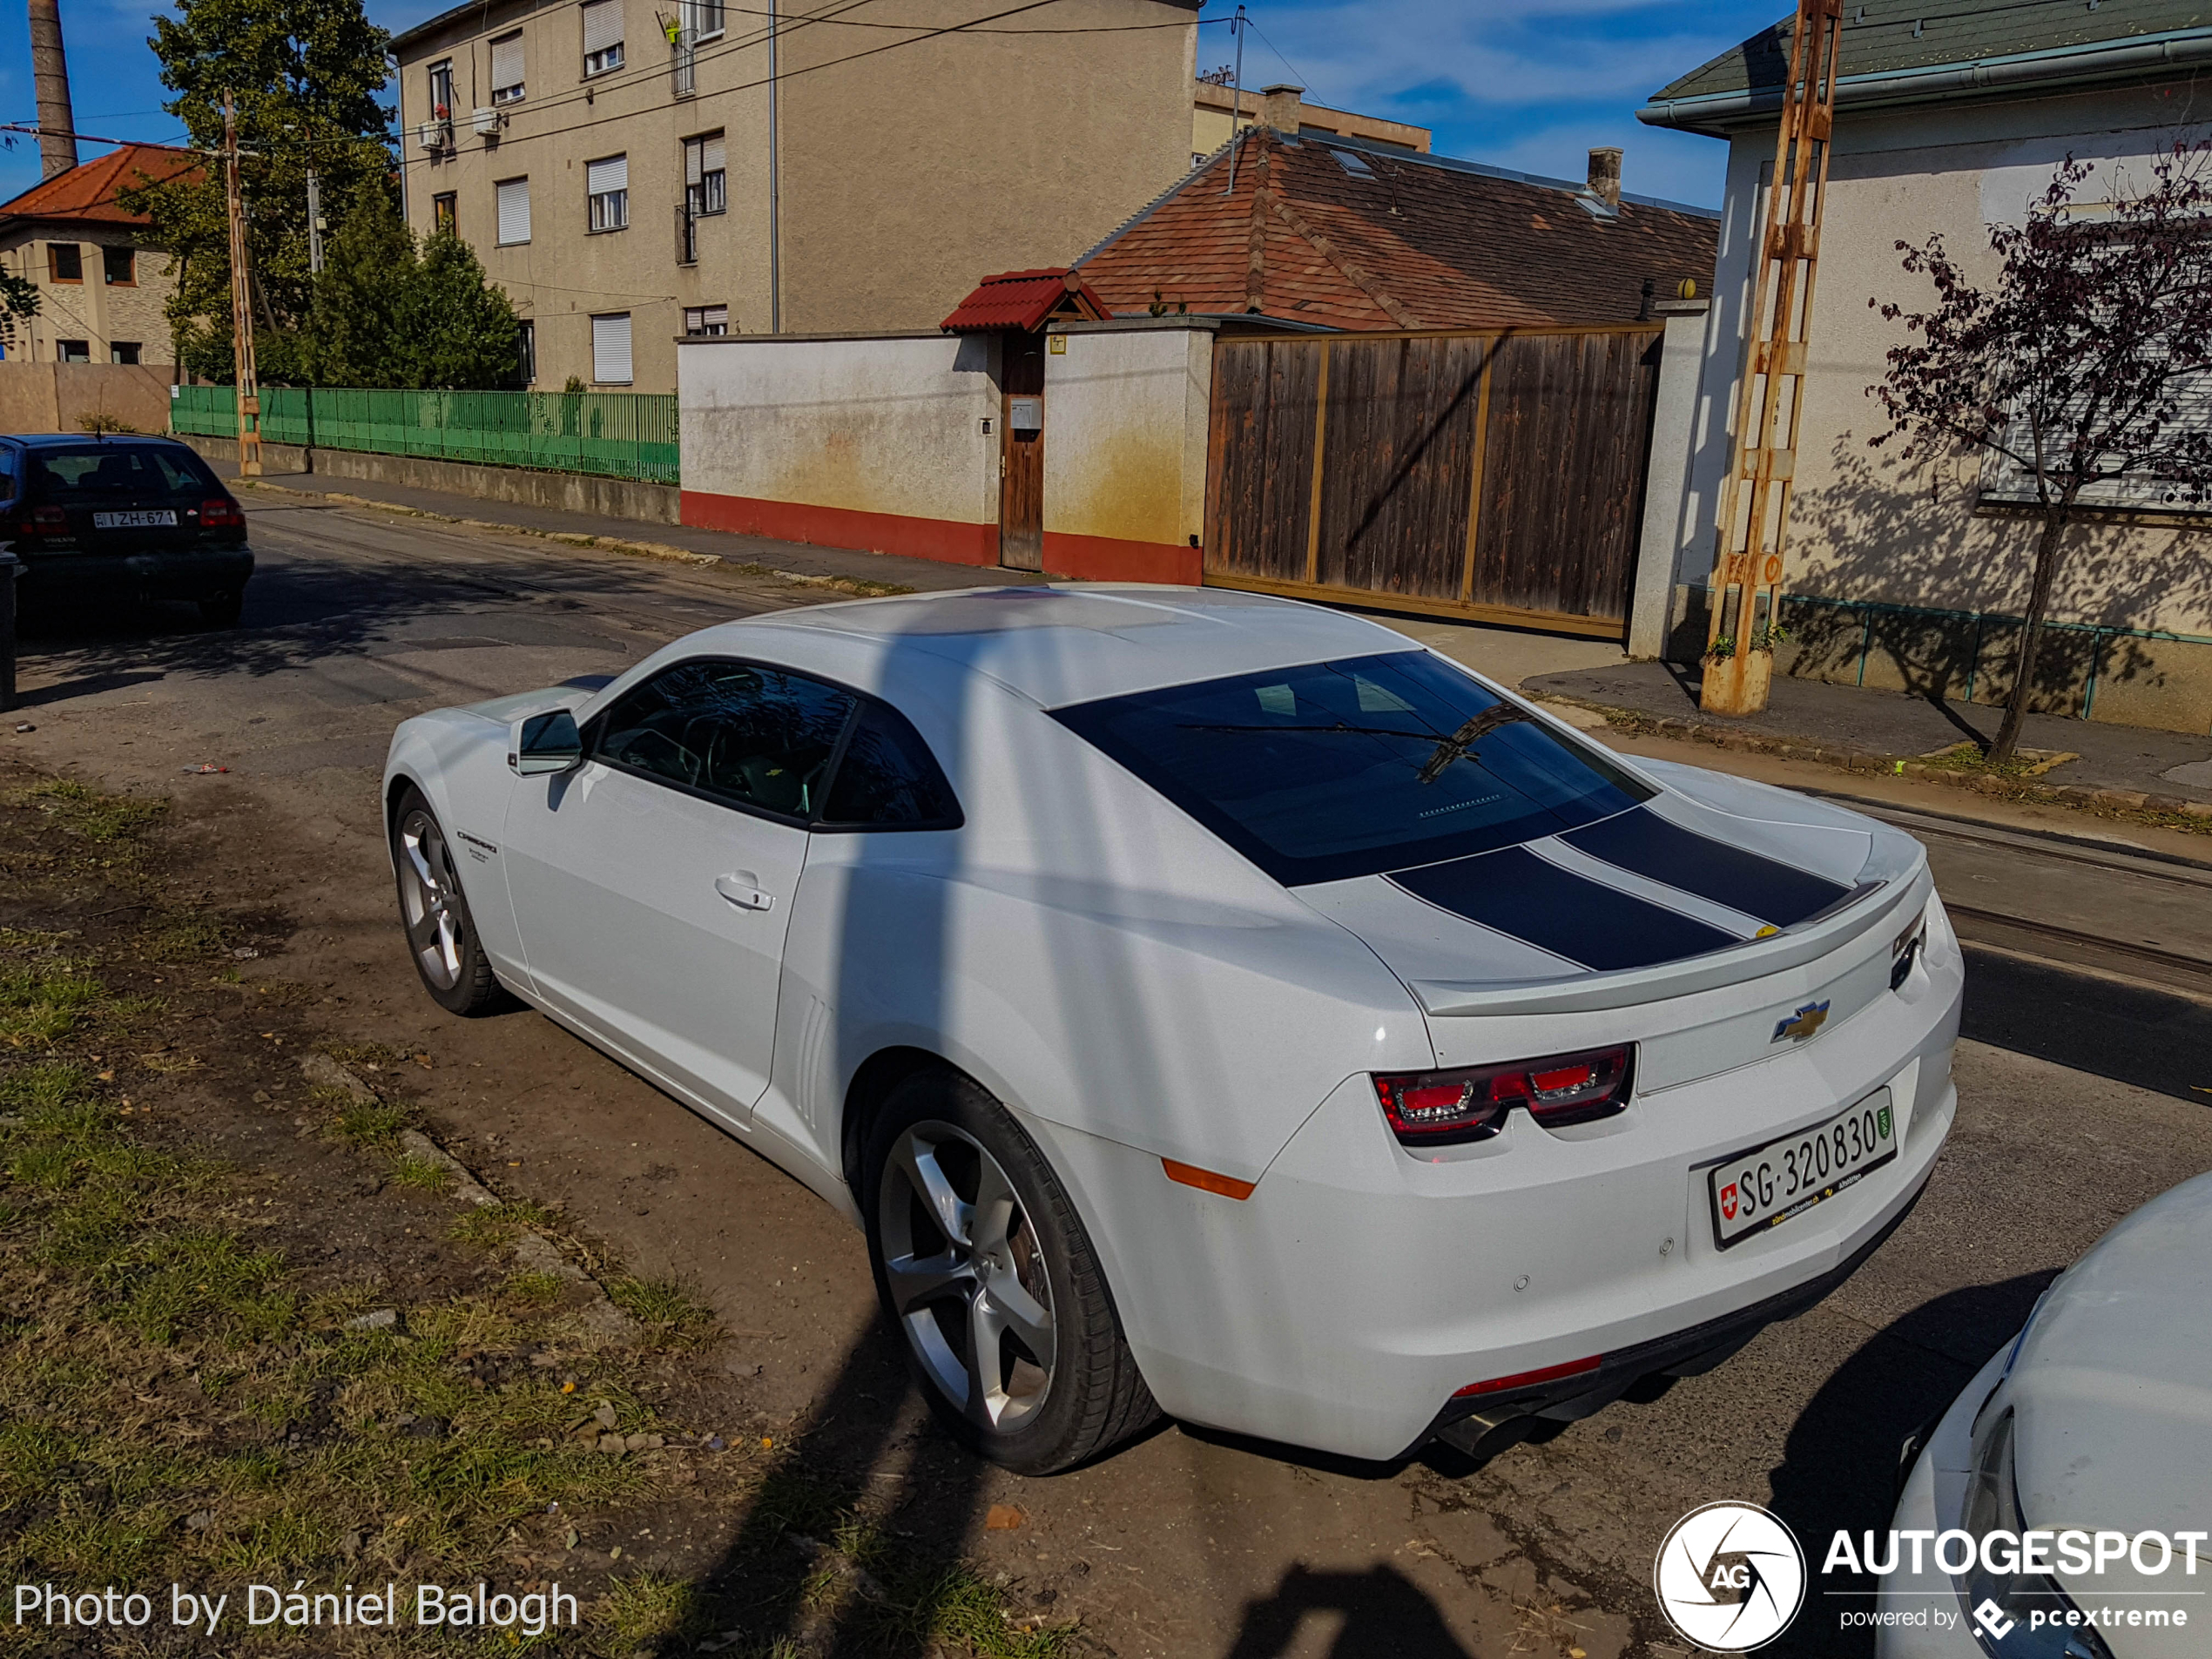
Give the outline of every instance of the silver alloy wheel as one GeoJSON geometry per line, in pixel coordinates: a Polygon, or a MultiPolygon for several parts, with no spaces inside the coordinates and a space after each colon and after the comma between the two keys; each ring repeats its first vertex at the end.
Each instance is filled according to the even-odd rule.
{"type": "Polygon", "coordinates": [[[879,1199],[880,1239],[889,1294],[907,1336],[933,1383],[980,1428],[1001,1434],[1016,1430],[1042,1406],[1051,1386],[1055,1343],[1050,1285],[1037,1236],[1008,1176],[988,1150],[966,1132],[939,1120],[915,1123],[900,1133],[886,1162],[879,1199]]]}
{"type": "Polygon", "coordinates": [[[457,881],[447,843],[439,825],[428,811],[419,808],[408,813],[401,826],[398,839],[400,885],[404,921],[410,945],[424,977],[439,990],[451,989],[461,978],[462,914],[457,881]]]}

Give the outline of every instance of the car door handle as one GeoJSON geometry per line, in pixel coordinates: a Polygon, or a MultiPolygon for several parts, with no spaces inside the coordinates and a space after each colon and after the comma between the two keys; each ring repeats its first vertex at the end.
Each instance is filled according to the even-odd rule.
{"type": "Polygon", "coordinates": [[[773,896],[759,888],[756,877],[751,872],[738,872],[717,877],[714,884],[716,890],[725,900],[738,907],[761,911],[772,910],[774,903],[773,896]]]}

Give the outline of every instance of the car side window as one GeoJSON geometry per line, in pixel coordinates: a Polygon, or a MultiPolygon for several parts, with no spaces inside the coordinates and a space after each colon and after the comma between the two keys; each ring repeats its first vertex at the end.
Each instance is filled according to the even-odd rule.
{"type": "Polygon", "coordinates": [[[824,827],[956,827],[962,815],[950,786],[921,737],[899,711],[872,699],[863,703],[831,786],[820,820],[824,827]]]}
{"type": "Polygon", "coordinates": [[[598,721],[590,746],[592,757],[606,764],[664,780],[727,804],[803,822],[816,815],[829,765],[857,700],[852,693],[795,673],[725,660],[701,659],[675,664],[619,698],[598,721]]]}

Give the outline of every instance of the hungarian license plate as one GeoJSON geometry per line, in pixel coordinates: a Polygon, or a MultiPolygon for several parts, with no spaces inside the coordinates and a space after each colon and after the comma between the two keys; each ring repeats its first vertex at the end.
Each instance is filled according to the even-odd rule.
{"type": "Polygon", "coordinates": [[[145,510],[95,511],[92,521],[97,529],[139,529],[175,526],[178,522],[176,512],[171,509],[144,509],[145,510]]]}
{"type": "Polygon", "coordinates": [[[1825,1123],[1732,1157],[1708,1172],[1716,1244],[1723,1251],[1757,1233],[1776,1227],[1842,1191],[1897,1156],[1896,1124],[1890,1093],[1885,1088],[1858,1103],[1825,1123]]]}

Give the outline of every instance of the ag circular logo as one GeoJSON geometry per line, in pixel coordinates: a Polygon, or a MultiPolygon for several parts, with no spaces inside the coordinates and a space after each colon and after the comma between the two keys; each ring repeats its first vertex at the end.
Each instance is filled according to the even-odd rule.
{"type": "Polygon", "coordinates": [[[1659,1550],[1655,1568],[1655,1591],[1662,1608],[1678,1633],[1696,1646],[1720,1653],[1743,1653],[1764,1646],[1785,1631],[1803,1603],[1806,1587],[1806,1568],[1799,1546],[1785,1523],[1757,1505],[1723,1501],[1705,1505],[1687,1514],[1669,1532],[1659,1550]]]}

